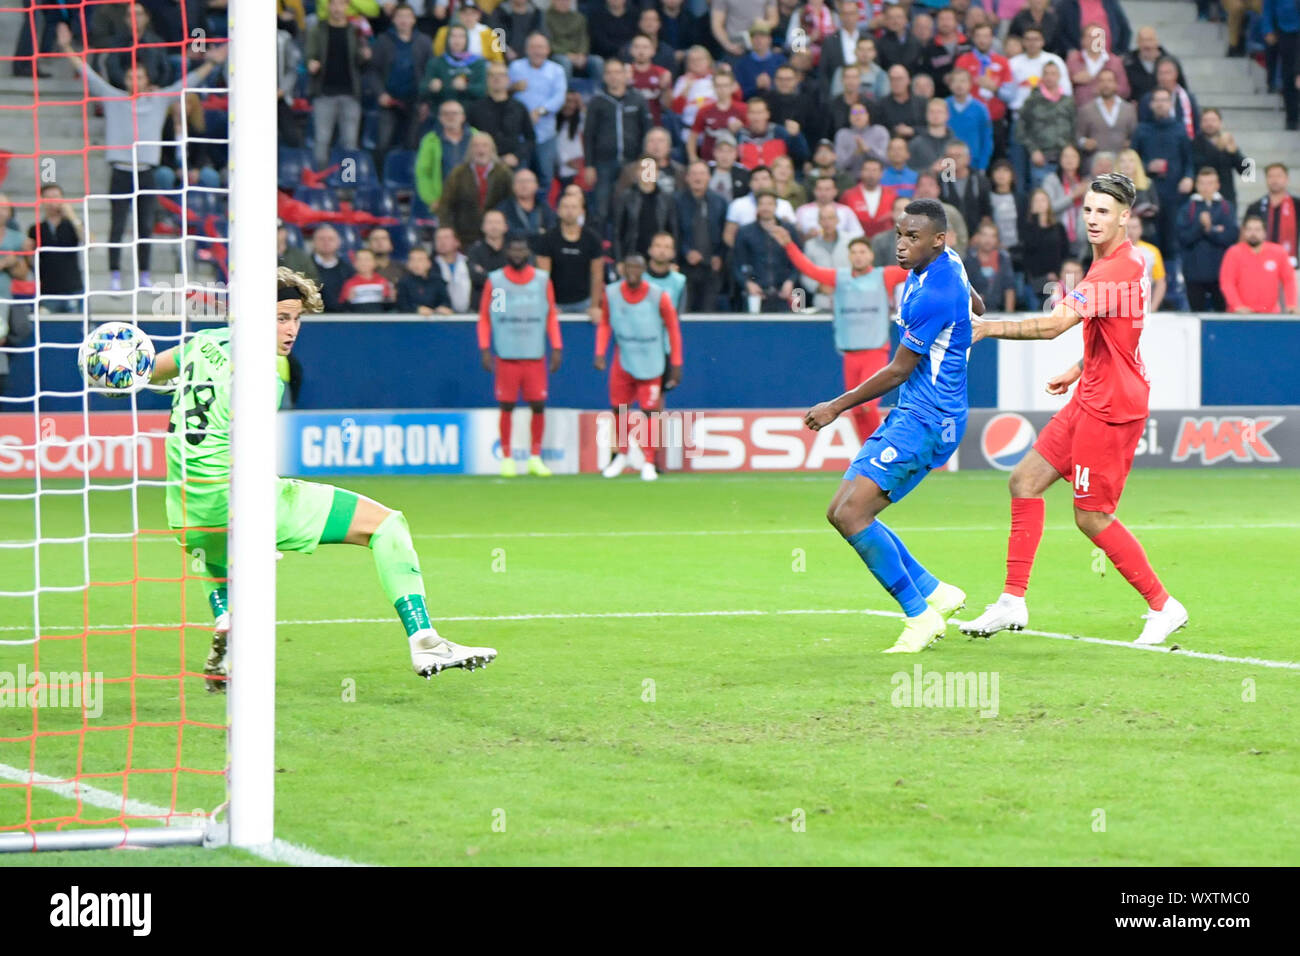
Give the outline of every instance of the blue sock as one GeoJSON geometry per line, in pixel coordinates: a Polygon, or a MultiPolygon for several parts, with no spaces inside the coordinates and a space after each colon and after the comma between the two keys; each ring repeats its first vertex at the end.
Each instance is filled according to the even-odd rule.
{"type": "Polygon", "coordinates": [[[871,572],[885,589],[897,600],[907,617],[914,617],[927,610],[927,605],[908,573],[892,536],[877,520],[860,532],[847,539],[848,543],[856,550],[871,572]]]}
{"type": "Polygon", "coordinates": [[[935,590],[940,582],[912,556],[897,534],[878,520],[874,523],[880,526],[893,540],[898,551],[904,567],[923,598],[929,597],[935,590]]]}

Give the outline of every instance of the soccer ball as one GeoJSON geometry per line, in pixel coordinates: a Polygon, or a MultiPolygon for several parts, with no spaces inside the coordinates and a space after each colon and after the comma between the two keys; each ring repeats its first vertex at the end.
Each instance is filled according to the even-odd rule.
{"type": "Polygon", "coordinates": [[[78,354],[78,365],[84,379],[90,386],[111,396],[122,397],[134,393],[147,384],[155,363],[155,348],[149,337],[134,325],[124,322],[108,322],[92,330],[81,344],[78,354]]]}

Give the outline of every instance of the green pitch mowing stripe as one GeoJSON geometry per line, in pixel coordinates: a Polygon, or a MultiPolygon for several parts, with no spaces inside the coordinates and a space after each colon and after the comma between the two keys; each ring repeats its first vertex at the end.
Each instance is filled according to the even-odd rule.
{"type": "MultiPolygon", "coordinates": [[[[1139,536],[1167,587],[1189,607],[1192,625],[1174,639],[1218,660],[1189,663],[1170,653],[1127,654],[1094,643],[1012,634],[977,641],[951,636],[921,656],[885,657],[900,623],[856,608],[893,609],[854,553],[821,520],[839,476],[668,476],[653,485],[630,479],[367,479],[349,487],[405,512],[417,537],[432,611],[448,637],[500,649],[488,670],[418,680],[364,548],[331,547],[280,562],[277,617],[303,623],[281,628],[277,652],[277,836],[332,856],[381,864],[956,864],[1285,865],[1300,856],[1296,724],[1300,714],[1300,677],[1244,661],[1293,661],[1294,539],[1300,472],[1262,470],[1135,472],[1119,515],[1139,536]],[[707,614],[728,607],[762,614],[707,614]]],[[[1001,591],[1008,511],[1005,475],[934,475],[884,518],[935,573],[968,591],[969,614],[1001,591]]],[[[1048,494],[1048,524],[1028,596],[1033,627],[1128,645],[1140,630],[1143,602],[1070,524],[1069,490],[1048,494]]],[[[152,719],[175,718],[182,689],[190,719],[221,723],[225,707],[193,681],[136,681],[137,707],[152,719]]],[[[97,634],[39,643],[43,661],[131,673],[130,637],[97,634]]],[[[140,621],[204,621],[201,591],[193,585],[182,617],[177,585],[141,586],[140,621]]],[[[181,661],[180,629],[137,634],[134,666],[142,673],[173,673],[181,661]]],[[[42,532],[50,537],[83,531],[79,499],[42,501],[42,532]]],[[[43,582],[80,581],[82,548],[55,546],[41,551],[43,582]]],[[[129,589],[95,589],[91,623],[131,621],[129,589]]],[[[134,751],[141,765],[174,766],[175,734],[141,732],[134,751]]],[[[122,577],[129,547],[98,541],[88,549],[92,575],[122,577]]],[[[36,769],[55,777],[76,768],[74,747],[38,739],[36,769]]],[[[129,516],[121,496],[91,499],[92,527],[115,532],[129,516]]],[[[2,588],[31,586],[33,557],[0,549],[2,588]]],[[[80,624],[81,595],[41,597],[45,624],[80,624]]],[[[130,797],[170,807],[170,777],[131,778],[130,797]]],[[[141,574],[172,574],[178,559],[168,546],[140,547],[141,574]]],[[[123,766],[112,734],[86,736],[94,768],[123,766]]],[[[31,511],[0,512],[0,541],[31,538],[31,511]]],[[[197,671],[206,650],[206,628],[185,628],[184,665],[197,671]]],[[[0,600],[0,623],[31,627],[32,602],[0,600]]],[[[222,737],[195,735],[193,761],[220,766],[222,737]]],[[[187,851],[118,854],[112,861],[193,862],[187,851]]],[[[0,743],[0,763],[27,768],[31,743],[0,743]]],[[[0,672],[33,662],[31,646],[0,648],[0,672]]],[[[162,523],[161,496],[142,488],[141,514],[156,527],[162,523]]],[[[23,817],[12,791],[0,790],[0,822],[23,817]]],[[[30,716],[0,712],[3,733],[30,728],[30,716]]]]}

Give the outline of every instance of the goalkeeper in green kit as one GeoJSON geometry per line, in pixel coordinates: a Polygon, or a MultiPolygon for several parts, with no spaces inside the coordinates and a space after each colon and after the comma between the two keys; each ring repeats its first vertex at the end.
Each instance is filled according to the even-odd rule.
{"type": "MultiPolygon", "coordinates": [[[[159,354],[150,380],[154,385],[176,380],[167,445],[167,518],[186,551],[204,566],[205,587],[216,624],[212,648],[203,672],[210,692],[225,692],[227,677],[226,656],[230,622],[227,593],[227,539],[230,468],[230,401],[231,365],[230,328],[200,330],[189,340],[159,354]]],[[[413,667],[418,675],[428,678],[450,667],[482,668],[496,656],[496,649],[460,646],[440,637],[430,621],[419,563],[405,516],[365,497],[329,485],[280,478],[275,533],[279,550],[312,553],[319,544],[350,544],[370,547],[387,598],[393,603],[407,633],[413,667]]],[[[301,274],[281,266],[278,270],[277,317],[279,356],[288,356],[300,331],[302,314],[324,311],[318,285],[301,274]]]]}

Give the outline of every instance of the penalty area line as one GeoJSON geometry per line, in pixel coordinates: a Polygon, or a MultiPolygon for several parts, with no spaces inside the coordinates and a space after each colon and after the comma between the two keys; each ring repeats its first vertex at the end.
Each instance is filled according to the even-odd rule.
{"type": "MultiPolygon", "coordinates": [[[[748,609],[685,611],[565,612],[549,612],[494,615],[458,615],[436,616],[436,623],[484,623],[524,621],[607,619],[679,618],[845,615],[860,615],[902,619],[902,612],[873,609],[786,609],[772,610],[748,609]]],[[[1190,650],[1177,645],[1139,645],[1132,642],[1026,628],[1014,634],[1135,650],[1169,654],[1212,661],[1300,671],[1300,662],[1236,656],[1190,650]]],[[[277,625],[286,627],[367,624],[394,624],[393,617],[379,618],[345,618],[277,621],[277,625]]],[[[167,622],[154,624],[125,624],[92,626],[89,631],[129,629],[133,626],[156,628],[209,627],[210,623],[188,622],[167,622]]],[[[30,630],[32,625],[0,625],[0,632],[30,630]]],[[[81,630],[83,625],[48,625],[47,630],[81,630]]],[[[953,617],[952,624],[963,623],[953,617]]]]}
{"type": "MultiPolygon", "coordinates": [[[[480,623],[543,620],[669,618],[849,615],[860,615],[901,619],[902,612],[857,608],[853,609],[802,609],[762,610],[755,609],[682,611],[534,613],[530,614],[439,616],[437,623],[480,623]]],[[[1288,662],[1249,657],[1241,657],[1189,650],[1177,645],[1140,645],[1130,642],[1025,628],[1015,634],[1059,640],[1169,654],[1219,662],[1243,664],[1279,669],[1300,670],[1300,662],[1288,662]]],[[[375,619],[361,618],[308,621],[278,621],[282,626],[310,626],[360,623],[369,624],[392,623],[390,618],[375,619]]],[[[951,623],[960,624],[960,620],[954,618],[951,623]]]]}
{"type": "MultiPolygon", "coordinates": [[[[83,783],[32,772],[0,763],[0,779],[40,788],[44,791],[102,809],[121,811],[124,815],[172,818],[195,818],[186,814],[177,814],[167,808],[131,798],[83,783]]],[[[346,859],[329,856],[281,839],[275,839],[271,843],[252,847],[238,848],[267,861],[298,866],[329,867],[347,867],[366,866],[346,859]]],[[[130,846],[130,828],[124,830],[124,845],[130,846]]]]}

